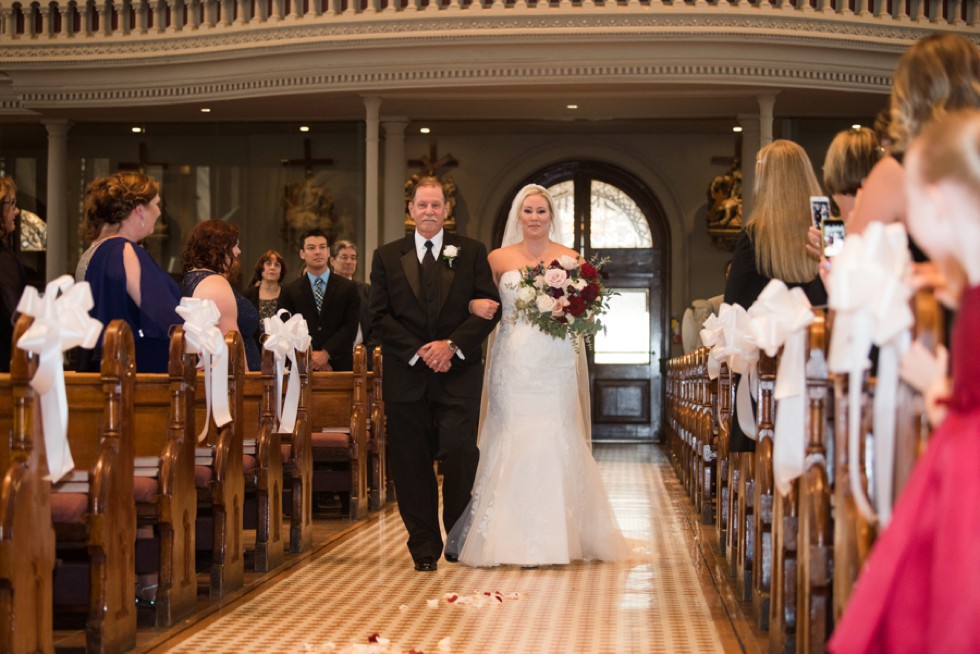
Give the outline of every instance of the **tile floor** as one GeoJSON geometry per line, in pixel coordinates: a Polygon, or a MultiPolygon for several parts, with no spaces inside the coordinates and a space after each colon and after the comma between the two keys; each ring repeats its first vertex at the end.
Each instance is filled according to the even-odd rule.
{"type": "Polygon", "coordinates": [[[563,652],[621,653],[752,652],[757,644],[725,597],[724,584],[716,583],[709,553],[661,449],[653,445],[602,445],[595,452],[619,522],[629,538],[639,543],[636,562],[579,564],[563,567],[474,569],[441,561],[436,574],[415,573],[404,543],[406,535],[396,510],[386,510],[361,529],[354,530],[324,553],[184,632],[186,639],[152,649],[176,653],[273,653],[353,651],[375,633],[391,641],[386,651],[538,653],[563,652]],[[449,604],[444,596],[456,592],[461,599],[449,604]],[[502,595],[482,600],[484,591],[502,595]]]}

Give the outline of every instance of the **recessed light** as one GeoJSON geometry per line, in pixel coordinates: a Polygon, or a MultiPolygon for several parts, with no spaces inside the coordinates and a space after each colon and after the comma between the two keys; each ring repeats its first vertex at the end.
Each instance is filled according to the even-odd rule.
{"type": "Polygon", "coordinates": [[[207,107],[204,107],[200,109],[201,114],[202,113],[210,113],[211,111],[211,109],[207,107]]]}
{"type": "Polygon", "coordinates": [[[132,133],[143,133],[143,128],[138,126],[133,126],[131,129],[132,133]]]}
{"type": "Polygon", "coordinates": [[[306,133],[310,131],[310,127],[306,125],[303,125],[299,127],[299,131],[303,133],[306,133]]]}
{"type": "Polygon", "coordinates": [[[744,129],[740,126],[734,126],[731,130],[735,133],[741,133],[743,130],[744,129]]]}
{"type": "Polygon", "coordinates": [[[575,104],[568,104],[567,103],[566,108],[570,110],[574,110],[579,108],[579,105],[575,104]]]}
{"type": "Polygon", "coordinates": [[[860,130],[862,127],[862,125],[858,124],[854,124],[850,127],[854,130],[860,130]]]}
{"type": "Polygon", "coordinates": [[[421,127],[418,131],[422,134],[429,134],[431,131],[431,129],[427,127],[421,127]]]}

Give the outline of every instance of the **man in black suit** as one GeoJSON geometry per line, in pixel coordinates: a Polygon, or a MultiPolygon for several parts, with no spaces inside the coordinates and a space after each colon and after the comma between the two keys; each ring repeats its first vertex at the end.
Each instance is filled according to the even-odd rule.
{"type": "Polygon", "coordinates": [[[400,512],[409,534],[408,546],[418,571],[434,571],[443,549],[438,512],[438,483],[432,463],[440,459],[443,476],[443,524],[448,532],[469,503],[479,457],[476,440],[483,375],[482,344],[499,319],[499,311],[491,321],[470,314],[469,303],[475,299],[499,300],[483,243],[443,231],[443,225],[449,210],[440,180],[429,176],[420,180],[408,205],[416,224],[416,232],[379,248],[374,255],[371,274],[372,339],[381,344],[384,357],[383,391],[386,405],[390,462],[400,512]]]}
{"type": "Polygon", "coordinates": [[[312,370],[334,371],[352,371],[353,359],[352,350],[357,331],[360,299],[355,283],[336,274],[332,274],[328,267],[329,251],[327,239],[322,230],[314,229],[303,234],[300,257],[305,264],[305,272],[297,279],[283,286],[280,297],[280,308],[303,315],[307,322],[312,341],[312,370]]]}

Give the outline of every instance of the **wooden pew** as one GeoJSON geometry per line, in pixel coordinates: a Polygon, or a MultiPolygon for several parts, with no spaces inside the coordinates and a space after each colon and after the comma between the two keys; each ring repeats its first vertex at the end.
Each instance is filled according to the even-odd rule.
{"type": "Polygon", "coordinates": [[[297,553],[304,551],[312,546],[313,460],[309,408],[311,404],[310,381],[310,367],[311,351],[307,349],[297,355],[301,386],[296,422],[292,434],[280,434],[283,460],[284,502],[290,508],[290,552],[297,553]]]}
{"type": "Polygon", "coordinates": [[[283,512],[283,452],[275,406],[275,355],[271,350],[262,349],[261,372],[246,372],[243,381],[243,464],[245,493],[243,523],[245,529],[255,530],[254,570],[264,572],[273,569],[284,562],[284,540],[282,532],[283,512]]]}
{"type": "Polygon", "coordinates": [[[698,368],[701,399],[700,432],[698,458],[699,464],[699,510],[702,524],[713,524],[716,514],[718,467],[717,444],[717,408],[716,386],[711,383],[708,371],[708,362],[709,348],[700,348],[698,368]]]}
{"type": "Polygon", "coordinates": [[[373,511],[382,508],[388,499],[386,419],[382,388],[383,362],[381,346],[374,348],[371,369],[368,374],[368,401],[370,413],[369,423],[369,446],[368,451],[369,489],[368,508],[373,511]]]}
{"type": "Polygon", "coordinates": [[[243,446],[243,429],[244,415],[243,394],[245,358],[243,341],[239,332],[230,332],[224,337],[229,353],[228,388],[229,405],[232,421],[220,428],[215,425],[211,416],[204,416],[205,400],[203,378],[197,378],[196,409],[199,419],[206,421],[208,429],[205,441],[197,444],[196,453],[195,478],[198,500],[198,513],[196,543],[198,551],[204,551],[209,574],[208,593],[213,600],[243,586],[244,580],[243,507],[244,503],[243,446]]]}
{"type": "Polygon", "coordinates": [[[820,356],[826,354],[829,337],[825,315],[821,310],[814,310],[815,319],[809,330],[809,361],[807,369],[807,386],[809,411],[807,455],[804,474],[800,481],[799,533],[798,540],[798,588],[796,608],[796,652],[803,654],[817,654],[825,651],[832,627],[833,523],[831,499],[833,494],[828,473],[827,444],[831,438],[829,412],[832,407],[829,391],[831,385],[825,364],[821,365],[820,356]]]}
{"type": "Polygon", "coordinates": [[[196,379],[196,355],[189,354],[182,326],[176,326],[171,334],[169,372],[165,374],[140,373],[136,375],[134,415],[139,426],[135,436],[136,475],[134,482],[138,528],[152,531],[153,539],[137,538],[137,574],[157,574],[157,588],[152,605],[155,626],[170,626],[193,612],[197,598],[195,543],[195,525],[197,514],[194,461],[196,436],[193,407],[196,379]]]}
{"type": "Polygon", "coordinates": [[[768,630],[772,569],[772,543],[774,488],[772,461],[775,414],[775,401],[773,397],[778,360],[761,352],[758,367],[759,380],[757,418],[757,437],[754,461],[753,492],[753,517],[752,596],[753,611],[758,629],[768,630]]]}
{"type": "Polygon", "coordinates": [[[733,400],[733,390],[731,377],[727,363],[721,363],[714,396],[716,404],[717,432],[717,464],[716,523],[720,553],[727,558],[728,552],[727,546],[732,512],[732,472],[735,467],[731,463],[729,447],[733,400]]]}
{"type": "Polygon", "coordinates": [[[37,358],[16,347],[16,342],[31,323],[31,317],[21,315],[14,329],[11,368],[11,373],[0,375],[0,474],[4,474],[0,493],[0,651],[17,654],[53,652],[52,617],[52,578],[55,561],[55,536],[51,521],[50,482],[45,479],[48,473],[41,423],[39,403],[29,383],[36,370],[37,358]]]}
{"type": "Polygon", "coordinates": [[[122,652],[134,647],[136,638],[135,563],[136,510],[134,499],[134,415],[133,411],[135,372],[133,335],[125,322],[117,320],[106,326],[103,341],[103,357],[100,375],[65,373],[69,410],[68,435],[76,471],[82,473],[74,483],[87,486],[88,492],[63,484],[55,485],[52,507],[60,563],[54,573],[54,598],[56,610],[86,610],[86,652],[122,652]],[[79,597],[81,588],[88,590],[87,598],[79,597]]]}
{"type": "Polygon", "coordinates": [[[368,414],[367,395],[366,350],[362,344],[354,348],[353,372],[313,372],[311,384],[311,409],[310,413],[313,457],[313,494],[337,492],[343,497],[345,513],[353,520],[366,514],[368,507],[367,480],[367,464],[368,442],[367,430],[368,414]]]}

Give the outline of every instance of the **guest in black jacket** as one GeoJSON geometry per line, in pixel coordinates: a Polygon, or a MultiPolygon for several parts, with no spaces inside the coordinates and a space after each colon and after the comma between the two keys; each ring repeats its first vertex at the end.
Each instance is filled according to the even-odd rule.
{"type": "Polygon", "coordinates": [[[354,344],[364,343],[369,349],[372,345],[370,338],[370,319],[369,302],[370,284],[353,279],[358,261],[358,253],[357,246],[351,241],[342,239],[335,242],[331,247],[330,267],[333,272],[354,282],[357,286],[361,307],[359,319],[358,332],[354,344]]]}
{"type": "Polygon", "coordinates": [[[321,230],[315,229],[304,233],[301,242],[300,257],[305,265],[305,272],[297,279],[283,287],[280,297],[280,308],[303,315],[308,324],[313,347],[312,370],[350,371],[354,362],[352,353],[357,330],[361,303],[356,284],[338,274],[331,274],[328,263],[330,253],[326,236],[321,230]]]}
{"type": "Polygon", "coordinates": [[[16,202],[16,187],[13,179],[9,177],[0,177],[0,371],[9,373],[12,351],[13,321],[17,305],[26,285],[26,276],[24,267],[14,252],[13,235],[15,228],[15,220],[19,213],[16,202]]]}
{"type": "Polygon", "coordinates": [[[257,261],[252,279],[249,285],[242,294],[246,298],[252,303],[259,315],[259,328],[255,335],[256,340],[260,347],[260,352],[264,333],[264,319],[275,315],[280,307],[280,299],[282,288],[282,281],[285,277],[287,270],[285,261],[282,255],[275,250],[268,250],[257,261]]]}

